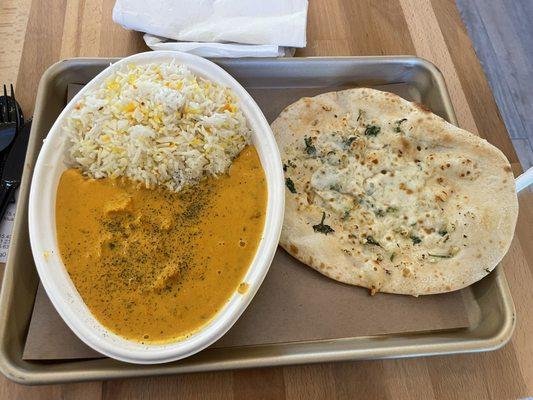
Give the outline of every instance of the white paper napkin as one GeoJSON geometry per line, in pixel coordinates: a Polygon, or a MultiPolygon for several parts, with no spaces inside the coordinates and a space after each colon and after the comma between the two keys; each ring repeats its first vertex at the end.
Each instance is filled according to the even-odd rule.
{"type": "Polygon", "coordinates": [[[291,47],[281,47],[273,45],[259,45],[232,43],[217,43],[195,42],[186,42],[176,41],[148,34],[144,34],[145,43],[153,50],[173,50],[191,53],[203,57],[227,57],[231,58],[244,57],[290,57],[294,55],[295,49],[291,47]]]}
{"type": "Polygon", "coordinates": [[[150,48],[159,50],[166,49],[185,51],[206,57],[266,57],[290,55],[283,47],[306,47],[306,38],[307,0],[117,0],[113,12],[113,20],[128,29],[146,32],[145,41],[150,48]]]}

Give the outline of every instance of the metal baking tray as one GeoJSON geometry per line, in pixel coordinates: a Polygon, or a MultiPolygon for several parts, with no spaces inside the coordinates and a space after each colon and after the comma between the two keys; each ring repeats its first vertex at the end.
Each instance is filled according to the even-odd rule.
{"type": "MultiPolygon", "coordinates": [[[[26,361],[21,359],[38,284],[38,278],[30,249],[27,224],[27,205],[33,166],[47,132],[65,105],[68,84],[85,83],[116,59],[90,59],[80,58],[62,61],[50,67],[42,77],[38,90],[32,131],[16,214],[16,219],[0,297],[0,369],[9,379],[26,384],[42,384],[195,372],[322,362],[424,356],[494,350],[505,344],[511,337],[515,324],[515,309],[503,271],[499,266],[487,277],[470,287],[467,293],[471,316],[469,328],[402,334],[394,334],[231,348],[211,348],[185,360],[161,365],[134,365],[122,363],[108,358],[80,360],[26,361]]],[[[257,89],[281,90],[289,104],[304,93],[322,92],[326,89],[402,84],[412,98],[416,99],[450,122],[457,123],[442,75],[434,65],[422,59],[408,56],[389,57],[356,57],[269,59],[220,59],[214,60],[253,93],[257,89]]]]}

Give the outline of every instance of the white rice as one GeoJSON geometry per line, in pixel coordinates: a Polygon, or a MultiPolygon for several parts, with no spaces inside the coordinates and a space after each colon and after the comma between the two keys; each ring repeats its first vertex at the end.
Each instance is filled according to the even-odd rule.
{"type": "Polygon", "coordinates": [[[64,127],[70,142],[68,154],[71,165],[80,168],[85,175],[93,178],[126,177],[152,188],[158,185],[174,191],[195,183],[207,175],[216,176],[227,172],[233,160],[250,141],[250,129],[233,93],[230,89],[194,75],[184,66],[173,62],[162,64],[132,65],[108,78],[99,88],[85,95],[76,105],[64,127]]]}

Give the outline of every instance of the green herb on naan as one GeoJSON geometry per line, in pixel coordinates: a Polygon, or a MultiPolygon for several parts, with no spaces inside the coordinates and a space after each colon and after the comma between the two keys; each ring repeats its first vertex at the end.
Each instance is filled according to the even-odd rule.
{"type": "Polygon", "coordinates": [[[325,212],[323,212],[321,221],[319,224],[313,225],[313,230],[316,232],[322,233],[326,235],[329,233],[333,233],[335,231],[329,225],[325,224],[324,225],[325,217],[325,212]]]}

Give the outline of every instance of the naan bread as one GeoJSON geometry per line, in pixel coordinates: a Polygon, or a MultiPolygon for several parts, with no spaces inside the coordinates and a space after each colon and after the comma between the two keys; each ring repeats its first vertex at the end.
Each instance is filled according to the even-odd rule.
{"type": "Polygon", "coordinates": [[[286,108],[272,125],[283,159],[286,181],[286,208],[281,244],[290,254],[325,275],[339,281],[368,288],[374,293],[378,291],[414,295],[441,293],[460,289],[481,279],[497,265],[509,248],[517,219],[518,205],[513,176],[509,162],[501,151],[484,140],[452,125],[418,105],[407,101],[393,94],[364,88],[327,93],[311,98],[303,98],[286,108]]]}

